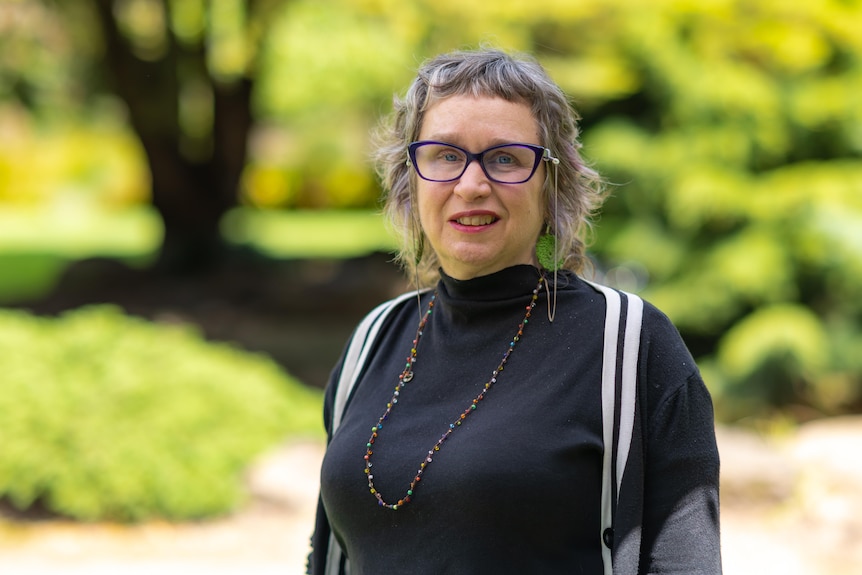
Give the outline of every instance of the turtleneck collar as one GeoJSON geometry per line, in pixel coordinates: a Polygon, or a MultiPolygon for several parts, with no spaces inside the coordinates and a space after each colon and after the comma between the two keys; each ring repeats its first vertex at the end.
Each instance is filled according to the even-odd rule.
{"type": "MultiPolygon", "coordinates": [[[[514,305],[525,304],[536,287],[541,273],[539,269],[531,265],[522,264],[510,267],[491,274],[465,280],[459,280],[448,276],[441,268],[440,279],[437,285],[437,295],[438,311],[457,321],[472,321],[488,314],[495,314],[514,305]]],[[[558,287],[570,290],[576,278],[575,274],[567,270],[560,270],[558,280],[558,287]]],[[[553,274],[545,273],[546,281],[553,283],[553,274]]],[[[545,293],[544,288],[540,294],[540,301],[544,301],[545,293]]]]}
{"type": "Polygon", "coordinates": [[[536,286],[540,276],[540,270],[530,265],[517,265],[488,275],[464,280],[458,280],[447,275],[441,270],[441,278],[437,286],[438,311],[457,323],[472,322],[484,317],[498,317],[501,311],[512,309],[525,305],[536,286]]]}
{"type": "Polygon", "coordinates": [[[441,268],[440,273],[441,278],[438,284],[438,296],[455,303],[460,301],[471,302],[484,302],[503,301],[521,297],[531,293],[536,286],[541,272],[534,266],[524,264],[510,267],[491,274],[465,280],[459,280],[448,276],[441,268]]]}

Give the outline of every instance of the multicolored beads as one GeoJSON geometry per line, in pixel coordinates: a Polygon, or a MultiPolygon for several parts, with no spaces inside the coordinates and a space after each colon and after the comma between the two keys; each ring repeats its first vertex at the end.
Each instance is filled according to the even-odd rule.
{"type": "Polygon", "coordinates": [[[485,395],[497,381],[516,345],[520,340],[537,301],[544,279],[540,276],[538,284],[532,293],[531,299],[523,319],[520,323],[516,334],[509,343],[500,363],[493,371],[489,380],[467,408],[448,427],[421,462],[414,478],[409,485],[405,495],[395,503],[387,503],[376,488],[373,480],[372,465],[373,446],[383,426],[393,410],[405,385],[414,379],[413,367],[417,360],[419,343],[436,301],[436,291],[432,296],[426,312],[420,320],[404,369],[400,375],[392,397],[386,405],[386,409],[376,425],[372,427],[370,438],[366,444],[365,465],[364,471],[370,492],[377,500],[379,506],[387,509],[396,510],[410,502],[417,486],[422,479],[423,474],[450,435],[475,411],[485,395]]]}

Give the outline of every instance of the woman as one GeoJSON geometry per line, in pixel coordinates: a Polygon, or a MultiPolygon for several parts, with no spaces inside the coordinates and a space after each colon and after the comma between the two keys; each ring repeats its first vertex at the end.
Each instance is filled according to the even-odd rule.
{"type": "Polygon", "coordinates": [[[321,472],[321,496],[309,573],[391,574],[601,574],[613,558],[613,573],[720,574],[718,511],[718,460],[710,398],[687,348],[667,318],[648,303],[643,308],[632,446],[618,492],[612,530],[601,531],[603,430],[601,388],[606,301],[595,287],[579,277],[586,263],[583,235],[602,198],[601,180],[580,158],[575,115],[561,90],[532,59],[489,50],[448,53],[426,62],[380,134],[377,161],[387,193],[385,213],[403,240],[399,260],[423,290],[393,305],[369,347],[345,409],[334,408],[339,376],[355,362],[341,358],[327,390],[324,415],[330,437],[321,472]]]}

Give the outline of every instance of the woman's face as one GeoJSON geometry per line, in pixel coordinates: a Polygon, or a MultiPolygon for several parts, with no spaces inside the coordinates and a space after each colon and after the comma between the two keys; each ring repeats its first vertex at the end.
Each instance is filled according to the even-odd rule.
{"type": "MultiPolygon", "coordinates": [[[[528,182],[517,184],[496,183],[488,178],[477,161],[472,161],[459,179],[449,182],[430,182],[417,177],[417,202],[421,226],[445,273],[457,279],[467,279],[489,274],[517,264],[535,264],[535,245],[543,225],[544,216],[542,191],[545,169],[541,164],[528,182]]],[[[498,144],[518,143],[540,145],[537,123],[527,105],[489,97],[474,97],[465,95],[450,97],[436,102],[426,111],[418,140],[432,140],[452,144],[476,154],[498,144]]]]}

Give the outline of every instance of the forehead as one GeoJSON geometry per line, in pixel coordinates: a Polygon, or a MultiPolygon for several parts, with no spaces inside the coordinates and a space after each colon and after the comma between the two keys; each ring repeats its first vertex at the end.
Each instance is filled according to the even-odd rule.
{"type": "Polygon", "coordinates": [[[538,125],[528,105],[521,102],[515,102],[496,97],[457,95],[434,101],[425,112],[419,134],[420,139],[430,139],[441,140],[456,144],[471,145],[469,144],[490,145],[500,143],[515,142],[540,144],[538,125]]]}

